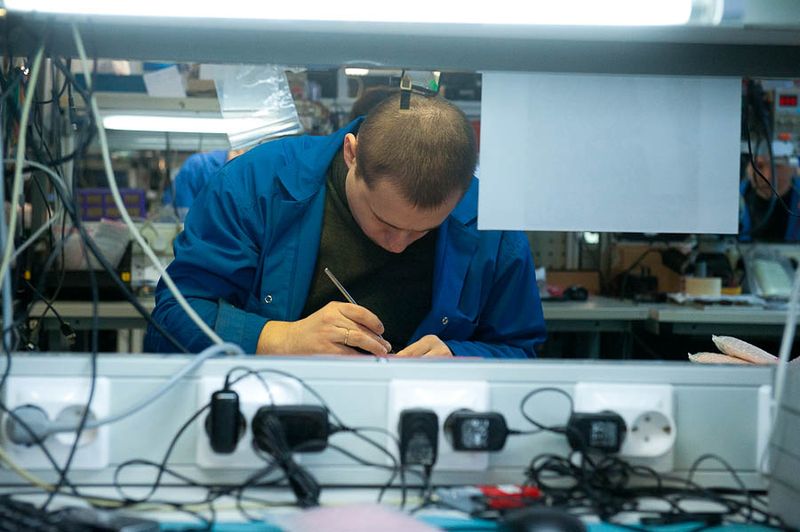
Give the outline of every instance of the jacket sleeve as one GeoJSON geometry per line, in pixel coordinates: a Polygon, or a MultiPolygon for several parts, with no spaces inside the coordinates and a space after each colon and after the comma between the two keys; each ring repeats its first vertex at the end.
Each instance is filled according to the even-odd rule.
{"type": "Polygon", "coordinates": [[[480,315],[473,337],[466,341],[458,340],[449,340],[445,342],[455,356],[468,356],[490,358],[536,358],[535,346],[543,342],[546,337],[544,318],[535,277],[535,270],[527,238],[524,234],[516,232],[504,232],[501,238],[496,268],[488,298],[480,315]]]}
{"type": "MultiPolygon", "coordinates": [[[[260,259],[260,251],[265,223],[264,206],[257,203],[253,184],[225,166],[198,197],[189,213],[184,230],[177,238],[174,247],[176,257],[167,270],[186,299],[199,315],[224,340],[238,344],[248,353],[255,353],[259,335],[267,319],[257,314],[242,310],[252,304],[251,290],[260,259]]],[[[155,320],[174,335],[179,342],[192,352],[197,352],[212,344],[179,305],[162,280],[157,287],[156,305],[152,315],[155,320]]],[[[159,352],[175,352],[176,348],[153,329],[148,327],[145,343],[145,350],[159,352]]]]}

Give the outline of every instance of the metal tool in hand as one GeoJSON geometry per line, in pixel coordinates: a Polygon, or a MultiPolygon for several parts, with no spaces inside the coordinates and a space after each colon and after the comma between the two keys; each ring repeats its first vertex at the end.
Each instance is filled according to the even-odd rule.
{"type": "MultiPolygon", "coordinates": [[[[323,271],[338,289],[350,304],[358,305],[354,299],[345,288],[332,272],[326,267],[323,271]]],[[[383,340],[382,335],[378,335],[381,340],[383,340]]],[[[388,352],[391,354],[393,351],[388,352]]]]}

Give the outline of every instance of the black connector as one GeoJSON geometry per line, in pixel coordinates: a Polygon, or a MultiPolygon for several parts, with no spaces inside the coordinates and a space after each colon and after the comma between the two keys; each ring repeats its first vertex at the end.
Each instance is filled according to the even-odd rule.
{"type": "Polygon", "coordinates": [[[437,415],[433,410],[418,408],[401,410],[398,427],[401,466],[419,465],[431,468],[436,462],[438,454],[438,436],[439,428],[437,415]]]}
{"type": "Polygon", "coordinates": [[[445,421],[444,426],[445,435],[455,451],[498,451],[503,449],[509,432],[504,416],[496,412],[479,413],[468,409],[461,409],[451,413],[445,421]]]}
{"type": "Polygon", "coordinates": [[[66,322],[62,322],[60,326],[60,330],[66,341],[69,347],[73,347],[76,342],[76,334],[73,328],[66,322]]]}
{"type": "Polygon", "coordinates": [[[626,423],[620,415],[610,410],[596,413],[584,413],[576,412],[571,415],[565,431],[569,444],[574,450],[581,451],[594,450],[606,453],[615,453],[620,450],[627,431],[626,423]]]}
{"type": "Polygon", "coordinates": [[[209,437],[211,447],[216,454],[229,454],[234,452],[240,439],[243,435],[246,427],[246,421],[239,409],[239,397],[235,391],[228,389],[222,389],[213,393],[210,402],[210,410],[205,422],[205,430],[209,437]]]}
{"type": "MultiPolygon", "coordinates": [[[[268,417],[274,417],[282,428],[287,444],[292,452],[306,453],[321,452],[327,447],[328,438],[330,434],[329,413],[325,407],[318,405],[269,405],[259,408],[252,421],[253,426],[260,424],[268,417]]],[[[256,437],[256,444],[264,451],[271,452],[268,445],[264,445],[256,437]]]]}

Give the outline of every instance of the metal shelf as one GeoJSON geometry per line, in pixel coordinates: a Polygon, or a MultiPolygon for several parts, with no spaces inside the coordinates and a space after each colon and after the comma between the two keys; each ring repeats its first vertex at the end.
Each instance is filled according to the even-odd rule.
{"type": "MultiPolygon", "coordinates": [[[[112,58],[228,63],[245,62],[296,65],[373,66],[470,71],[491,70],[529,71],[796,77],[800,76],[800,6],[768,10],[782,1],[747,2],[753,17],[744,19],[741,26],[619,27],[554,27],[467,25],[327,23],[231,20],[88,17],[79,18],[89,54],[112,58]]],[[[7,18],[9,31],[0,33],[0,42],[18,53],[30,51],[46,33],[52,50],[75,57],[68,17],[10,13],[7,18]]]]}

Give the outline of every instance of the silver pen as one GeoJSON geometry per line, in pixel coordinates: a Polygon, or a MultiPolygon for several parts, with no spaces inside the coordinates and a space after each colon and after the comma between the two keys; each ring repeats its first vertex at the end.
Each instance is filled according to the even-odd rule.
{"type": "MultiPolygon", "coordinates": [[[[326,267],[323,271],[338,289],[350,304],[358,305],[354,299],[345,288],[332,272],[326,267]]],[[[384,340],[381,334],[377,336],[382,340],[384,340]]],[[[390,349],[389,354],[393,353],[390,349]]]]}
{"type": "Polygon", "coordinates": [[[349,293],[331,271],[326,267],[324,270],[324,272],[339,290],[349,303],[356,305],[358,304],[356,302],[349,293]]]}

